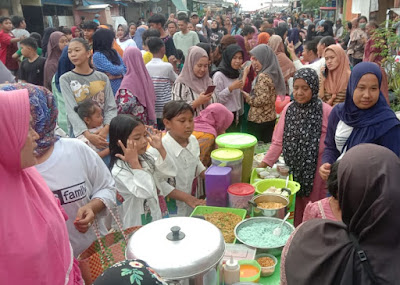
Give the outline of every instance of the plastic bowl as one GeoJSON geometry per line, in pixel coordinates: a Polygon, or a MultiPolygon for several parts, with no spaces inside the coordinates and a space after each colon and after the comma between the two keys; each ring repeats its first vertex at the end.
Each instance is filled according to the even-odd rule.
{"type": "Polygon", "coordinates": [[[274,262],[274,264],[273,266],[265,267],[261,266],[261,264],[260,263],[261,269],[261,276],[263,277],[267,277],[272,275],[275,271],[276,266],[278,262],[275,256],[270,254],[264,253],[260,254],[257,254],[255,258],[255,259],[258,263],[258,259],[263,257],[267,257],[271,258],[274,262]]]}
{"type": "Polygon", "coordinates": [[[239,264],[241,268],[240,271],[241,272],[240,277],[240,282],[251,282],[256,283],[259,281],[261,273],[261,267],[257,261],[255,260],[239,260],[238,264],[239,264]],[[251,276],[247,277],[242,277],[242,266],[252,266],[258,269],[258,272],[255,274],[251,276]]]}
{"type": "MultiPolygon", "coordinates": [[[[272,186],[278,188],[284,188],[286,184],[286,180],[284,179],[264,179],[266,180],[259,181],[254,184],[256,194],[261,194],[263,193],[272,186]]],[[[289,208],[292,204],[294,199],[293,199],[295,195],[300,189],[300,185],[298,182],[292,181],[288,181],[288,187],[291,191],[291,195],[289,197],[289,208]]]]}

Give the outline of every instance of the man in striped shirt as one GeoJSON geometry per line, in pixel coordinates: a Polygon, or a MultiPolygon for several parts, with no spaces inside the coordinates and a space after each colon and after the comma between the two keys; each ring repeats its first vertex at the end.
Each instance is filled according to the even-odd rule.
{"type": "Polygon", "coordinates": [[[170,101],[171,101],[171,88],[177,76],[173,69],[173,66],[169,63],[162,61],[166,50],[164,42],[158,37],[152,37],[147,40],[147,46],[149,50],[153,55],[152,60],[145,65],[147,69],[153,82],[156,96],[155,108],[157,119],[157,124],[159,129],[164,129],[164,126],[162,122],[162,116],[164,105],[170,101]]]}

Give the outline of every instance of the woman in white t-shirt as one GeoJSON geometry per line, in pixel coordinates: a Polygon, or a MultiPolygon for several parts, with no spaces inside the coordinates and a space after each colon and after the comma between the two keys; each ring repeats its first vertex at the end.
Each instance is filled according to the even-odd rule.
{"type": "Polygon", "coordinates": [[[130,46],[137,47],[136,43],[135,42],[132,38],[129,33],[129,29],[127,25],[119,24],[121,25],[118,25],[117,33],[117,37],[116,41],[123,51],[125,51],[126,48],[130,46]]]}
{"type": "Polygon", "coordinates": [[[101,159],[89,146],[77,139],[65,138],[59,138],[54,133],[58,111],[52,93],[43,87],[27,84],[14,84],[13,89],[28,89],[31,108],[31,115],[34,129],[39,135],[36,148],[37,162],[36,168],[42,176],[53,193],[59,200],[69,218],[66,223],[75,258],[96,240],[96,235],[92,225],[96,217],[101,235],[107,234],[107,229],[105,225],[106,204],[112,207],[115,203],[116,193],[113,180],[109,171],[101,159]]]}

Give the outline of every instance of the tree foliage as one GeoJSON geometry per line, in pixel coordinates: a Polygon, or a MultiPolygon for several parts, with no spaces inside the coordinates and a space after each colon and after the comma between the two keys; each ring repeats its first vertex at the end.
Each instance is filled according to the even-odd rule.
{"type": "Polygon", "coordinates": [[[326,0],[302,0],[303,8],[303,10],[312,10],[319,9],[319,7],[322,7],[326,5],[326,0]]]}

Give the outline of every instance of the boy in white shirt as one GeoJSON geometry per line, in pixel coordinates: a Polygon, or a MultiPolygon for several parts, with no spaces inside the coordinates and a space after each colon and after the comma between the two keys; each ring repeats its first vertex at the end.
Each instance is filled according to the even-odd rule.
{"type": "Polygon", "coordinates": [[[164,42],[160,38],[156,37],[152,37],[148,39],[147,44],[149,51],[153,54],[153,58],[146,66],[146,67],[153,82],[156,95],[155,107],[157,119],[157,123],[159,130],[164,129],[164,125],[162,121],[163,109],[165,104],[171,100],[172,83],[173,84],[177,77],[176,73],[174,72],[173,67],[170,63],[165,62],[161,61],[165,54],[165,50],[166,50],[164,42]]]}

